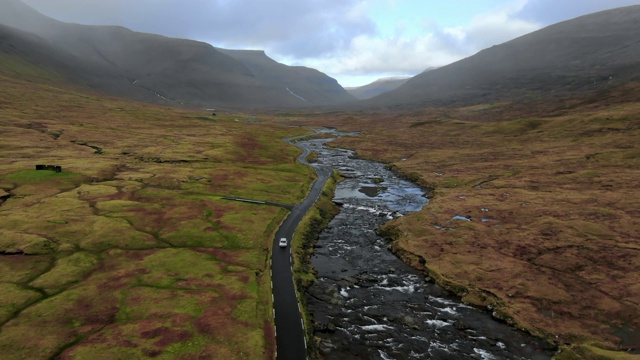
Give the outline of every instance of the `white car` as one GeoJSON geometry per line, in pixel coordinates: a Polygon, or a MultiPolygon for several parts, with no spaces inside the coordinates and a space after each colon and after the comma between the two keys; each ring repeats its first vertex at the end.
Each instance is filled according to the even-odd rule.
{"type": "Polygon", "coordinates": [[[287,239],[285,238],[280,238],[279,242],[279,246],[285,248],[283,247],[287,247],[288,243],[287,239]]]}

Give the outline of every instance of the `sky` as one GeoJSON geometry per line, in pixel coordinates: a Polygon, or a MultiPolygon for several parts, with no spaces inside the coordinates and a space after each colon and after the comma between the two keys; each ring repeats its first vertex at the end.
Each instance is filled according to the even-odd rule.
{"type": "Polygon", "coordinates": [[[344,87],[364,85],[382,77],[401,76],[413,76],[427,69],[446,65],[474,54],[483,49],[502,43],[552,24],[594,12],[624,6],[640,4],[640,0],[22,0],[43,14],[61,21],[94,25],[120,25],[137,31],[202,41],[221,48],[264,50],[268,56],[281,63],[315,68],[334,78],[344,87]]]}

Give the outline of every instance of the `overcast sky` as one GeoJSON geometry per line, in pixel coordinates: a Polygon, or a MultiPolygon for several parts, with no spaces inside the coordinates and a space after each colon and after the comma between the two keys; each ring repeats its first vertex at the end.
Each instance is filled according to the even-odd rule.
{"type": "Polygon", "coordinates": [[[218,47],[234,49],[261,49],[277,61],[290,65],[302,65],[315,68],[338,80],[343,87],[363,85],[381,77],[407,75],[414,75],[428,68],[442,66],[471,55],[485,48],[504,42],[554,23],[597,11],[623,6],[640,4],[639,0],[375,0],[22,0],[42,13],[61,21],[85,24],[122,25],[133,30],[204,41],[218,47]]]}

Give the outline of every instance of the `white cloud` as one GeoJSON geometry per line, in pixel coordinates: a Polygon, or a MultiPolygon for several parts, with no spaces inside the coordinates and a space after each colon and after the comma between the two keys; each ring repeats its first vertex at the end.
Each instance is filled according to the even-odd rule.
{"type": "Polygon", "coordinates": [[[344,0],[327,2],[322,0],[173,0],[24,0],[44,14],[63,21],[97,25],[120,25],[139,31],[205,41],[224,47],[262,49],[297,58],[311,57],[334,52],[348,45],[352,37],[375,32],[375,25],[368,15],[365,0],[344,0]]]}
{"type": "Polygon", "coordinates": [[[543,26],[535,22],[520,19],[517,15],[526,2],[519,1],[504,7],[499,8],[493,11],[474,17],[468,26],[462,31],[464,35],[463,39],[468,51],[476,52],[485,48],[505,42],[517,37],[539,29],[543,26]]]}
{"type": "Polygon", "coordinates": [[[624,5],[637,4],[640,0],[493,0],[493,4],[502,2],[502,6],[478,15],[465,23],[455,24],[453,11],[445,27],[429,16],[430,7],[463,6],[465,2],[449,2],[444,6],[435,1],[421,2],[415,13],[424,13],[424,17],[418,21],[413,18],[396,22],[391,35],[382,33],[382,20],[389,20],[393,9],[400,7],[400,0],[376,0],[386,4],[390,10],[389,18],[373,19],[371,13],[373,0],[162,0],[23,0],[47,15],[63,21],[93,24],[112,24],[125,26],[134,30],[210,42],[215,46],[239,49],[263,49],[276,60],[289,64],[313,67],[343,81],[343,85],[353,85],[353,81],[385,76],[417,74],[427,68],[445,65],[471,55],[483,49],[512,39],[553,23],[588,13],[624,5]]]}
{"type": "MultiPolygon", "coordinates": [[[[519,1],[477,16],[463,26],[443,28],[432,22],[427,22],[422,35],[409,37],[404,37],[402,27],[398,27],[394,36],[382,37],[371,34],[364,34],[354,37],[347,48],[324,57],[301,61],[304,65],[320,69],[337,78],[349,78],[354,81],[372,78],[374,74],[380,77],[398,75],[414,75],[428,68],[443,66],[469,56],[485,48],[501,43],[541,28],[539,24],[515,17],[525,3],[519,1]]],[[[344,86],[351,86],[356,84],[348,82],[344,86]]]]}

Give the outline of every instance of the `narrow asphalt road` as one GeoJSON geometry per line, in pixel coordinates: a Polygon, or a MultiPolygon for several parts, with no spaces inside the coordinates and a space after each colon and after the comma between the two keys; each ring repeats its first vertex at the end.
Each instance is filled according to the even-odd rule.
{"type": "MultiPolygon", "coordinates": [[[[318,176],[306,198],[302,202],[295,206],[277,231],[273,241],[272,262],[271,266],[274,303],[274,314],[276,330],[277,360],[283,360],[290,359],[294,360],[307,359],[306,341],[299,304],[295,290],[292,271],[291,239],[299,223],[319,197],[322,189],[332,172],[330,167],[313,166],[318,176]],[[281,248],[278,243],[280,238],[287,238],[289,245],[285,248],[281,248]]],[[[309,165],[305,159],[310,150],[302,148],[304,152],[298,159],[302,164],[309,165]]]]}
{"type": "Polygon", "coordinates": [[[222,199],[225,200],[235,201],[248,203],[262,205],[281,207],[290,210],[291,210],[295,207],[292,205],[282,204],[278,203],[268,202],[259,200],[243,198],[231,197],[223,196],[222,199]]]}

